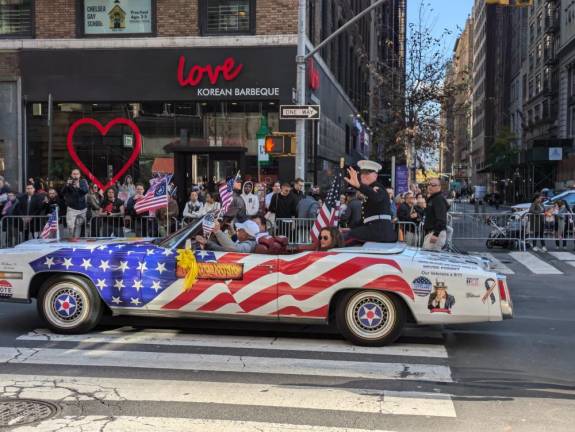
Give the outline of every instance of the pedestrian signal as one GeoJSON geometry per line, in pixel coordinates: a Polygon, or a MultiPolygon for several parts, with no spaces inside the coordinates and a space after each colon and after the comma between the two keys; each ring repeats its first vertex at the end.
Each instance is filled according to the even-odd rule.
{"type": "Polygon", "coordinates": [[[271,154],[279,154],[284,153],[284,136],[267,136],[265,140],[264,148],[266,153],[271,154]]]}

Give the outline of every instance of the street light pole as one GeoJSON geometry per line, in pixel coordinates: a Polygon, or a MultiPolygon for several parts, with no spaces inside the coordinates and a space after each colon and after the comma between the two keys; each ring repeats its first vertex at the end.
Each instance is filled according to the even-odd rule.
{"type": "MultiPolygon", "coordinates": [[[[307,9],[307,0],[299,0],[298,27],[298,42],[296,62],[297,66],[297,101],[298,105],[306,105],[306,67],[305,63],[306,45],[306,31],[307,9]]],[[[306,130],[306,120],[301,119],[296,121],[296,142],[297,144],[295,170],[296,178],[300,178],[305,180],[305,172],[306,150],[305,142],[306,130]]]]}
{"type": "MultiPolygon", "coordinates": [[[[306,31],[307,9],[307,0],[299,0],[298,25],[298,43],[296,60],[297,70],[297,101],[298,105],[306,105],[306,61],[316,53],[320,51],[324,46],[340,34],[350,28],[350,26],[377,7],[389,0],[378,0],[351,19],[324,40],[308,53],[306,55],[306,31]]],[[[305,136],[306,120],[300,119],[296,121],[296,139],[297,143],[296,162],[296,176],[305,180],[305,163],[306,155],[305,136]]]]}

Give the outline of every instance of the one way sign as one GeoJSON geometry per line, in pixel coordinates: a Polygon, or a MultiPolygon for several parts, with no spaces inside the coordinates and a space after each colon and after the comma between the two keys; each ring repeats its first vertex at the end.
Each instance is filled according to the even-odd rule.
{"type": "Polygon", "coordinates": [[[280,108],[280,119],[295,119],[316,120],[320,119],[320,105],[305,105],[301,106],[297,105],[281,105],[280,108]]]}

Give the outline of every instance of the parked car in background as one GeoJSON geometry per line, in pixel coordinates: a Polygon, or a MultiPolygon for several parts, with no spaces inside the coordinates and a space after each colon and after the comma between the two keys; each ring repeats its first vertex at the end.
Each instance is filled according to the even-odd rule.
{"type": "MultiPolygon", "coordinates": [[[[575,205],[575,190],[571,190],[565,191],[546,200],[545,200],[543,204],[545,208],[552,207],[557,201],[562,200],[566,202],[571,210],[575,205]]],[[[523,203],[512,206],[512,210],[515,212],[525,212],[530,209],[531,203],[523,203]]]]}

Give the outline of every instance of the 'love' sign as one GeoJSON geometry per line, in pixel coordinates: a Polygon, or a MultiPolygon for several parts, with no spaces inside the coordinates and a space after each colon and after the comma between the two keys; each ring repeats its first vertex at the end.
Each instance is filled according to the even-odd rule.
{"type": "Polygon", "coordinates": [[[179,59],[177,74],[178,81],[181,87],[189,86],[194,87],[201,83],[206,75],[211,84],[215,85],[218,81],[221,75],[225,81],[232,81],[239,75],[243,68],[243,64],[236,65],[235,60],[231,57],[226,58],[222,64],[214,67],[208,64],[207,66],[194,65],[186,73],[186,58],[182,55],[179,59]]]}

